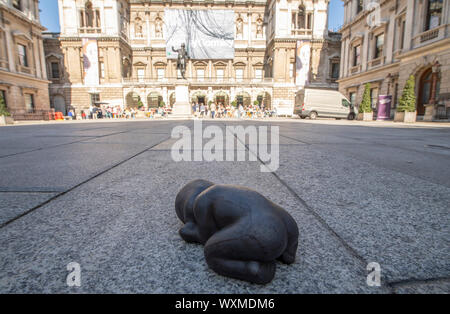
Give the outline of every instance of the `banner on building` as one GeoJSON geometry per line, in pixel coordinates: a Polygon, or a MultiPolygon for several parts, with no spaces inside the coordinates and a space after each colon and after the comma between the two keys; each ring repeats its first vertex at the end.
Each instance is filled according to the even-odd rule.
{"type": "Polygon", "coordinates": [[[97,40],[87,38],[83,38],[82,41],[83,64],[84,74],[83,72],[84,85],[99,85],[99,76],[98,53],[98,49],[97,40]]]}
{"type": "Polygon", "coordinates": [[[310,42],[308,41],[298,40],[296,46],[296,71],[295,82],[297,86],[301,87],[307,85],[309,76],[310,64],[310,57],[311,51],[310,42]]]}
{"type": "Polygon", "coordinates": [[[166,42],[166,56],[170,59],[176,59],[178,54],[171,49],[179,49],[182,43],[184,43],[191,59],[234,59],[235,15],[233,10],[207,10],[175,9],[165,9],[164,14],[164,31],[166,42]]]}

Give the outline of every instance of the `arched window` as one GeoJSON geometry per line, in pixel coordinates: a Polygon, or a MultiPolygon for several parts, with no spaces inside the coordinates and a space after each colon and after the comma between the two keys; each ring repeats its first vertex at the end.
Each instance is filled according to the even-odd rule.
{"type": "Polygon", "coordinates": [[[142,21],[138,16],[135,20],[135,37],[143,37],[143,25],[142,21]]]}

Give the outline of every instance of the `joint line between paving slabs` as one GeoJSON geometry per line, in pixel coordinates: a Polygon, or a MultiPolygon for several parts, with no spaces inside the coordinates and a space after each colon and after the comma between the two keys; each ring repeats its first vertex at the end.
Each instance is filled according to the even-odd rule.
{"type": "MultiPolygon", "coordinates": [[[[366,260],[337,233],[313,208],[307,204],[307,202],[297,194],[297,192],[292,188],[274,172],[270,172],[282,185],[286,187],[291,194],[306,208],[308,212],[314,216],[323,227],[331,233],[350,253],[354,257],[362,264],[364,270],[367,264],[368,264],[366,260]]],[[[261,160],[258,155],[253,152],[249,149],[249,145],[243,144],[236,135],[234,135],[236,139],[244,145],[249,152],[251,154],[255,155],[259,162],[266,166],[266,163],[261,160]]],[[[393,293],[393,287],[388,283],[383,283],[382,286],[386,287],[393,293]]]]}
{"type": "MultiPolygon", "coordinates": [[[[58,194],[44,202],[30,209],[8,221],[0,225],[0,229],[21,218],[41,207],[47,204],[63,195],[92,180],[113,169],[138,156],[150,150],[154,147],[161,144],[166,141],[167,141],[171,138],[170,136],[157,143],[152,145],[137,153],[123,160],[104,170],[100,172],[78,184],[70,188],[69,189],[58,194]]],[[[124,133],[123,131],[118,133],[124,133]]]]}
{"type": "Polygon", "coordinates": [[[41,150],[54,148],[66,145],[69,145],[78,143],[94,139],[101,138],[114,135],[130,132],[132,130],[125,130],[127,131],[123,131],[104,135],[98,136],[94,136],[87,138],[83,138],[83,139],[67,143],[64,143],[51,146],[44,147],[40,147],[35,149],[30,150],[11,154],[2,156],[0,156],[0,158],[4,158],[18,155],[23,154],[39,151],[41,150]]]}

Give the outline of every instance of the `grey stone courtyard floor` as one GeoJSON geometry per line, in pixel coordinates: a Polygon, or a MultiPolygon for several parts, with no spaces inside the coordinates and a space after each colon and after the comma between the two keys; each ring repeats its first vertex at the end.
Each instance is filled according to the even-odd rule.
{"type": "Polygon", "coordinates": [[[226,125],[280,126],[280,168],[274,173],[260,173],[260,162],[173,162],[169,151],[174,141],[170,136],[173,127],[182,124],[193,129],[193,120],[40,124],[0,127],[0,293],[339,293],[450,293],[449,222],[450,187],[450,127],[442,125],[403,125],[333,121],[286,120],[266,121],[205,121],[204,126],[215,124],[224,129],[226,125]],[[175,215],[174,202],[176,194],[183,185],[197,177],[220,183],[245,185],[258,191],[290,212],[299,225],[300,237],[296,263],[289,265],[277,264],[275,279],[269,284],[261,286],[219,276],[209,269],[204,260],[202,246],[185,243],[177,233],[182,224],[175,215]],[[368,262],[378,262],[381,267],[381,287],[369,287],[366,282],[368,262]],[[67,287],[67,265],[72,261],[81,265],[81,287],[67,287]]]}

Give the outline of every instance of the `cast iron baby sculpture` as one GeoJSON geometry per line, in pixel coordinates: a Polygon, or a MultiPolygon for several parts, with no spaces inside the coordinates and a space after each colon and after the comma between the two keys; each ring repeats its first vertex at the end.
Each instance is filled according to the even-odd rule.
{"type": "Polygon", "coordinates": [[[175,207],[177,215],[185,224],[179,232],[184,241],[204,244],[204,252],[207,264],[216,272],[222,275],[259,284],[265,284],[271,281],[275,274],[275,261],[279,260],[287,264],[294,263],[298,242],[298,228],[296,223],[289,213],[257,192],[244,187],[229,185],[216,185],[211,182],[203,180],[194,180],[183,187],[176,197],[175,207]]]}

